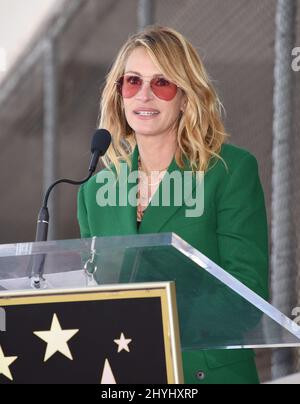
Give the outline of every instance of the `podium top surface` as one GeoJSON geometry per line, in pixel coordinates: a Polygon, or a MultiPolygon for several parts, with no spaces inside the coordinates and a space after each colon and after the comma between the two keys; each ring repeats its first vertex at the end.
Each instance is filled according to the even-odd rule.
{"type": "Polygon", "coordinates": [[[120,237],[102,237],[89,239],[53,241],[42,243],[29,243],[5,245],[0,245],[0,298],[16,291],[32,289],[37,278],[40,282],[39,287],[45,289],[86,287],[100,285],[175,281],[182,347],[188,350],[218,348],[248,348],[285,347],[300,346],[300,327],[295,323],[206,256],[173,233],[161,233],[157,234],[135,235],[120,237]]]}

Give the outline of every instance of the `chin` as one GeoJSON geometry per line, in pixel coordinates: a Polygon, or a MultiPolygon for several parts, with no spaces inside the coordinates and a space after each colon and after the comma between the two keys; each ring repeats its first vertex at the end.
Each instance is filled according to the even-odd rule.
{"type": "Polygon", "coordinates": [[[156,129],[152,128],[146,128],[145,125],[132,125],[131,127],[134,131],[137,134],[143,136],[149,136],[158,134],[160,132],[156,129]]]}
{"type": "Polygon", "coordinates": [[[151,131],[147,131],[143,130],[145,131],[140,130],[136,130],[135,133],[138,136],[154,136],[158,135],[158,132],[151,131]]]}

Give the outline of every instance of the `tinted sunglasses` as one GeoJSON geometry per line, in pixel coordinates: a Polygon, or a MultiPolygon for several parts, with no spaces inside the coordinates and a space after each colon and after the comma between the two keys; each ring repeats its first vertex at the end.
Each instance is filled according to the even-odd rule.
{"type": "MultiPolygon", "coordinates": [[[[140,76],[131,74],[126,74],[118,79],[116,83],[119,94],[124,98],[129,98],[133,97],[142,89],[143,83],[147,81],[140,76]]],[[[158,76],[159,77],[153,77],[150,81],[150,85],[151,89],[155,96],[163,100],[168,101],[172,100],[176,96],[178,87],[177,85],[173,83],[162,77],[158,76]]]]}

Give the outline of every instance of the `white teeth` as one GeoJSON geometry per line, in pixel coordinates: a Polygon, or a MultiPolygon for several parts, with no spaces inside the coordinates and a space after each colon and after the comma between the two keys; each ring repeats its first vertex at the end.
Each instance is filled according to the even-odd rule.
{"type": "Polygon", "coordinates": [[[158,112],[142,111],[141,111],[134,112],[138,115],[145,116],[150,116],[158,114],[158,112]]]}

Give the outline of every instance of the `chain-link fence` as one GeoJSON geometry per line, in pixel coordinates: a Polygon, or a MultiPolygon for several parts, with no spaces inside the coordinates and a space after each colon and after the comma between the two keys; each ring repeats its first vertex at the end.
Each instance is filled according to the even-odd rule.
{"type": "MultiPolygon", "coordinates": [[[[173,27],[188,37],[198,50],[208,70],[227,112],[225,120],[227,130],[231,135],[231,142],[251,151],[258,159],[268,210],[268,218],[271,225],[273,120],[274,62],[276,0],[153,0],[154,22],[173,27]]],[[[79,3],[78,8],[56,37],[57,61],[58,105],[57,126],[58,130],[56,166],[57,176],[77,178],[84,177],[89,158],[89,142],[97,121],[100,90],[106,73],[120,46],[129,35],[137,30],[138,0],[86,0],[79,3]]],[[[0,144],[1,154],[0,167],[2,188],[0,221],[1,225],[0,242],[30,241],[34,239],[35,221],[42,195],[43,143],[43,59],[41,54],[26,71],[22,63],[39,41],[37,38],[0,88],[0,144]]],[[[300,178],[300,136],[300,72],[294,72],[295,87],[293,104],[294,128],[291,149],[292,187],[290,203],[296,240],[291,240],[297,248],[297,263],[291,272],[296,289],[290,292],[297,295],[297,299],[293,299],[295,307],[300,305],[300,178]]],[[[58,226],[56,235],[58,239],[79,237],[76,221],[76,188],[55,190],[58,196],[57,218],[58,226]]],[[[270,357],[268,353],[258,352],[258,363],[263,381],[270,378],[270,357]]],[[[300,0],[296,0],[298,7],[296,21],[296,46],[300,46],[300,0]]],[[[48,32],[55,21],[50,21],[44,32],[38,33],[41,38],[48,32]]],[[[300,362],[296,358],[294,369],[300,369],[300,362]]]]}

